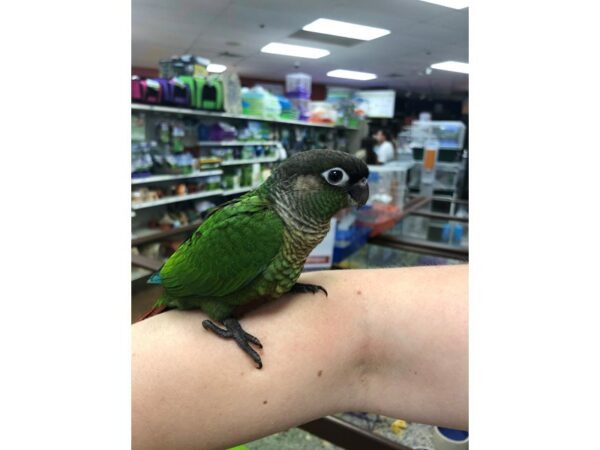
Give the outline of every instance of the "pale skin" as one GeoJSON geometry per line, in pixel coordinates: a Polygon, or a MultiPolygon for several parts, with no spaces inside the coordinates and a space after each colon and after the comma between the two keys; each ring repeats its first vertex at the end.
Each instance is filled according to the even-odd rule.
{"type": "Polygon", "coordinates": [[[467,265],[454,266],[328,271],[303,274],[299,282],[323,285],[329,293],[288,295],[245,316],[240,321],[246,331],[258,337],[265,347],[259,353],[265,366],[260,371],[233,341],[219,338],[200,326],[206,315],[199,311],[170,311],[135,324],[132,329],[132,437],[134,449],[222,449],[253,440],[333,413],[349,411],[368,411],[406,420],[468,430],[468,344],[467,265]]]}

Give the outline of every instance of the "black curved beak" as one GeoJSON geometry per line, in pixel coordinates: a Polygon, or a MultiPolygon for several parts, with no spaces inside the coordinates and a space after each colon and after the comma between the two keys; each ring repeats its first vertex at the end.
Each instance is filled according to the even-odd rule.
{"type": "Polygon", "coordinates": [[[350,187],[348,193],[355,203],[357,207],[361,207],[365,205],[368,200],[369,196],[369,188],[366,177],[359,181],[350,187]]]}

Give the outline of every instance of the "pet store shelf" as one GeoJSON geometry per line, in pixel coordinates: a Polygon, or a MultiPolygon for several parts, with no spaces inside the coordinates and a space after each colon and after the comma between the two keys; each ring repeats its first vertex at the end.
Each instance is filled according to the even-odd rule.
{"type": "MultiPolygon", "coordinates": [[[[437,161],[435,165],[436,169],[458,170],[462,168],[463,164],[462,162],[451,162],[437,161]]],[[[420,167],[423,165],[423,161],[416,161],[415,160],[414,165],[420,167]]]]}
{"type": "Polygon", "coordinates": [[[199,227],[202,222],[198,221],[166,231],[156,231],[156,229],[139,229],[132,237],[132,246],[135,246],[167,238],[192,231],[199,227]]]}
{"type": "Polygon", "coordinates": [[[138,267],[134,267],[132,268],[131,277],[131,281],[133,282],[147,277],[153,273],[153,271],[143,268],[138,267]]]}
{"type": "Polygon", "coordinates": [[[213,147],[218,146],[222,146],[226,147],[233,146],[254,146],[267,145],[272,146],[281,144],[279,141],[243,141],[234,140],[230,141],[198,141],[198,146],[209,146],[213,147]]]}
{"type": "Polygon", "coordinates": [[[165,261],[160,261],[150,257],[140,254],[132,254],[131,259],[132,267],[145,269],[153,272],[160,270],[165,261]]]}
{"type": "Polygon", "coordinates": [[[274,123],[297,125],[309,127],[332,128],[338,128],[350,130],[355,130],[358,128],[347,127],[330,124],[308,122],[299,120],[273,119],[259,116],[255,116],[240,114],[231,114],[223,112],[218,112],[198,110],[165,106],[140,104],[132,104],[132,110],[137,111],[149,111],[163,113],[168,113],[199,116],[206,117],[227,118],[234,119],[249,120],[264,121],[274,123]]]}
{"type": "Polygon", "coordinates": [[[280,159],[277,157],[264,157],[260,158],[245,159],[237,160],[225,160],[220,163],[221,166],[233,166],[246,164],[263,163],[275,162],[280,159]]]}
{"type": "MultiPolygon", "coordinates": [[[[202,221],[196,221],[186,225],[166,231],[156,231],[156,229],[145,228],[137,229],[134,234],[133,232],[131,245],[134,246],[145,244],[174,236],[187,233],[196,229],[201,225],[202,221]]],[[[223,196],[235,195],[245,193],[251,191],[255,187],[242,187],[234,189],[223,190],[221,194],[223,196]]]]}
{"type": "Polygon", "coordinates": [[[187,174],[177,175],[157,175],[140,178],[136,178],[132,179],[132,185],[148,184],[152,183],[169,181],[202,177],[213,176],[218,175],[222,175],[223,171],[221,170],[212,170],[208,171],[198,171],[187,174]]]}
{"type": "Polygon", "coordinates": [[[246,186],[244,187],[236,188],[223,191],[223,196],[232,195],[249,192],[250,191],[255,188],[250,186],[246,186]]]}
{"type": "Polygon", "coordinates": [[[152,201],[132,204],[132,209],[137,210],[147,208],[190,200],[220,195],[224,192],[220,189],[216,189],[207,191],[190,194],[179,196],[172,196],[152,201]]]}

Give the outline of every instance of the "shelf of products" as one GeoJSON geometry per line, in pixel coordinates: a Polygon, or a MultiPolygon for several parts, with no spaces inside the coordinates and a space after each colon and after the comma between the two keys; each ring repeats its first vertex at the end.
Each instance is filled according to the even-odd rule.
{"type": "Polygon", "coordinates": [[[136,210],[153,207],[157,206],[162,205],[181,202],[189,200],[202,198],[220,195],[224,192],[220,189],[214,189],[214,190],[190,194],[178,196],[173,196],[151,201],[132,204],[132,209],[136,210]]]}
{"type": "Polygon", "coordinates": [[[423,253],[432,256],[467,261],[468,257],[468,202],[442,199],[438,198],[426,197],[427,202],[417,202],[416,198],[412,199],[415,206],[409,212],[405,214],[402,221],[382,235],[369,239],[369,243],[395,249],[412,252],[423,253]]]}
{"type": "Polygon", "coordinates": [[[153,175],[145,177],[136,178],[132,179],[132,184],[135,185],[146,184],[186,179],[201,177],[220,175],[224,172],[221,170],[209,170],[205,171],[196,171],[188,174],[176,175],[153,175]]]}
{"type": "Polygon", "coordinates": [[[333,128],[338,128],[351,130],[355,130],[358,128],[347,127],[324,123],[316,123],[299,120],[283,119],[276,119],[265,117],[240,114],[232,114],[224,112],[220,112],[200,110],[196,110],[166,106],[142,104],[132,104],[132,110],[136,111],[148,111],[186,115],[220,118],[231,119],[246,120],[265,121],[274,123],[305,126],[310,127],[333,128]]]}
{"type": "Polygon", "coordinates": [[[194,230],[203,222],[198,221],[190,224],[164,231],[158,231],[154,229],[147,228],[138,230],[136,232],[132,237],[132,246],[135,246],[143,244],[186,233],[194,230]]]}
{"type": "Polygon", "coordinates": [[[153,272],[147,269],[138,267],[132,267],[131,280],[133,282],[141,279],[147,277],[153,273],[153,272]]]}
{"type": "MultiPolygon", "coordinates": [[[[313,148],[333,148],[349,152],[351,138],[358,134],[354,128],[328,123],[316,123],[284,115],[263,114],[256,108],[244,112],[232,110],[228,112],[159,104],[135,103],[131,105],[132,119],[132,249],[159,262],[168,257],[180,243],[200,225],[202,215],[211,208],[254,189],[268,178],[276,164],[287,154],[291,154],[313,148]]],[[[147,267],[134,264],[138,269],[132,278],[137,279],[133,285],[140,287],[147,277],[147,267]]]]}
{"type": "Polygon", "coordinates": [[[254,188],[250,186],[244,186],[246,187],[242,187],[226,190],[224,190],[222,195],[224,196],[237,194],[244,193],[251,191],[254,188]]]}
{"type": "Polygon", "coordinates": [[[221,166],[228,166],[248,164],[261,163],[267,163],[274,162],[278,161],[278,157],[260,157],[258,158],[249,159],[231,160],[225,160],[220,163],[221,166]]]}
{"type": "Polygon", "coordinates": [[[278,145],[281,143],[278,141],[242,141],[234,140],[232,141],[198,141],[198,146],[249,146],[270,145],[278,145]]]}

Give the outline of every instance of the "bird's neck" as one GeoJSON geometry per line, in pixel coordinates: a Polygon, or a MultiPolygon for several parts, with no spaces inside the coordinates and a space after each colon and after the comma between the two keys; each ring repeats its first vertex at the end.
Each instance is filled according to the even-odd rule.
{"type": "Polygon", "coordinates": [[[309,234],[320,234],[329,227],[330,220],[333,215],[339,208],[335,208],[323,201],[323,198],[314,193],[298,191],[293,189],[288,186],[274,186],[269,191],[268,195],[274,206],[274,208],[287,226],[299,230],[304,233],[309,234]]]}

